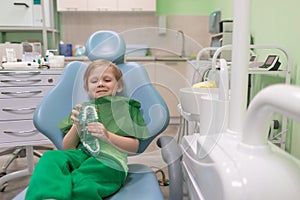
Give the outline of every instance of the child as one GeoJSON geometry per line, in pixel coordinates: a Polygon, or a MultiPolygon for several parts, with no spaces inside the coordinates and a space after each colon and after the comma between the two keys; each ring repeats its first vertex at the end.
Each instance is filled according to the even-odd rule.
{"type": "Polygon", "coordinates": [[[56,150],[47,151],[41,158],[37,165],[31,178],[26,197],[27,200],[56,199],[101,199],[111,195],[119,190],[126,177],[128,171],[127,164],[127,154],[137,152],[139,145],[139,140],[147,139],[150,135],[147,129],[140,111],[140,103],[134,100],[114,95],[122,91],[123,86],[122,74],[119,68],[114,64],[105,60],[98,60],[91,63],[88,67],[84,75],[84,88],[93,100],[76,106],[70,115],[64,119],[59,123],[59,127],[65,134],[63,141],[63,146],[66,151],[56,150]],[[96,137],[99,144],[100,150],[99,155],[94,156],[80,139],[84,133],[81,121],[79,120],[80,110],[84,105],[92,105],[96,107],[98,121],[89,123],[85,126],[86,130],[96,137]]]}

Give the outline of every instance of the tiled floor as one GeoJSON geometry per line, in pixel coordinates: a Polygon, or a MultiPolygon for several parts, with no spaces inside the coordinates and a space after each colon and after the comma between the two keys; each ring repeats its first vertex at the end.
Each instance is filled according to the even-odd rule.
{"type": "MultiPolygon", "coordinates": [[[[0,193],[0,199],[6,200],[10,200],[20,192],[27,186],[29,182],[30,176],[26,176],[24,177],[16,178],[16,179],[9,181],[7,186],[4,191],[0,193]]],[[[25,169],[26,167],[26,158],[16,158],[18,159],[14,160],[7,170],[7,173],[12,173],[18,170],[25,169]]],[[[0,158],[1,168],[4,163],[5,163],[8,158],[8,156],[1,156],[0,158]]],[[[37,162],[39,158],[35,158],[35,162],[37,162]]]]}
{"type": "MultiPolygon", "coordinates": [[[[167,176],[167,169],[165,164],[161,158],[160,151],[156,144],[156,140],[151,144],[148,148],[146,152],[142,155],[129,158],[129,163],[136,163],[136,162],[145,164],[153,168],[153,170],[159,169],[163,169],[167,176]]],[[[8,182],[8,186],[6,187],[4,192],[0,192],[0,200],[10,200],[19,193],[27,186],[29,182],[30,176],[22,177],[8,182]]],[[[7,172],[10,173],[22,169],[26,167],[26,158],[18,158],[9,167],[7,172]]],[[[175,137],[177,136],[178,126],[174,125],[170,125],[167,129],[162,135],[169,135],[175,137]]],[[[161,188],[164,195],[165,199],[168,199],[168,186],[162,186],[161,188]]],[[[0,159],[1,167],[8,157],[9,156],[1,156],[0,159]]],[[[35,157],[35,162],[37,162],[39,158],[35,157]]],[[[0,153],[2,150],[0,148],[0,153]]],[[[158,174],[158,178],[160,178],[159,176],[158,174]]]]}

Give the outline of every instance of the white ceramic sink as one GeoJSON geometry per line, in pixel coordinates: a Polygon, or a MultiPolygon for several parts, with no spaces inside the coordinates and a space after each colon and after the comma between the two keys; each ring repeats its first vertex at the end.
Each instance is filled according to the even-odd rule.
{"type": "Polygon", "coordinates": [[[198,115],[200,114],[200,104],[201,98],[205,96],[206,97],[211,98],[213,99],[218,97],[218,88],[181,88],[179,92],[179,97],[182,110],[187,113],[198,115]]]}

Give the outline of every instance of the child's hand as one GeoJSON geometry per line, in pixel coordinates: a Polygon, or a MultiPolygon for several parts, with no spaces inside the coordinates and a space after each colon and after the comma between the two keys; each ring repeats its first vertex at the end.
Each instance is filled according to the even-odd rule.
{"type": "Polygon", "coordinates": [[[78,104],[74,107],[76,108],[72,110],[71,119],[76,127],[78,129],[76,130],[81,132],[82,128],[82,124],[80,122],[78,118],[80,113],[79,114],[79,109],[82,107],[81,104],[78,104]]]}
{"type": "Polygon", "coordinates": [[[79,114],[80,114],[79,111],[79,110],[82,106],[79,104],[78,104],[74,107],[76,108],[72,110],[71,119],[74,123],[75,124],[79,124],[80,122],[78,118],[79,114]]]}
{"type": "Polygon", "coordinates": [[[92,135],[98,138],[103,141],[108,141],[108,132],[104,125],[102,123],[98,122],[93,122],[89,123],[87,127],[86,127],[88,131],[92,133],[92,135]]]}

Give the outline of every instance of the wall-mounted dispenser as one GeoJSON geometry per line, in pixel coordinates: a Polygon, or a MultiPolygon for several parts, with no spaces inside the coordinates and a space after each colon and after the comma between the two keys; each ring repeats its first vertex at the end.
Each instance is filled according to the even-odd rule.
{"type": "Polygon", "coordinates": [[[209,17],[209,32],[213,34],[219,33],[220,32],[219,28],[220,30],[219,24],[221,20],[221,11],[215,11],[211,13],[209,17]]]}

